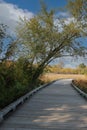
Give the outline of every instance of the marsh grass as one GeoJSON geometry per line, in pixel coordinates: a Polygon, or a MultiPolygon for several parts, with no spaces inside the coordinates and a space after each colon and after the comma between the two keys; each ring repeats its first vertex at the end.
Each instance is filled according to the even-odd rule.
{"type": "Polygon", "coordinates": [[[75,74],[57,74],[51,73],[47,73],[43,75],[39,78],[44,82],[47,83],[52,81],[55,80],[65,78],[63,79],[68,79],[68,78],[76,80],[82,79],[86,80],[86,76],[84,75],[77,74],[79,75],[75,74]]]}
{"type": "Polygon", "coordinates": [[[48,74],[44,74],[44,75],[40,77],[43,82],[46,83],[59,79],[63,79],[61,78],[65,79],[68,79],[69,78],[74,80],[74,84],[83,91],[87,93],[87,75],[75,74],[60,74],[46,73],[48,74]]]}
{"type": "Polygon", "coordinates": [[[87,93],[87,77],[83,79],[77,79],[73,81],[76,86],[86,93],[87,93]]]}

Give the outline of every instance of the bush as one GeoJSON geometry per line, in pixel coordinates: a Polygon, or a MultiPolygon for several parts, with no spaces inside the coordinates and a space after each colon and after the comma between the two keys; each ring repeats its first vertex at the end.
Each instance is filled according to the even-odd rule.
{"type": "MultiPolygon", "coordinates": [[[[27,60],[26,59],[22,59],[23,58],[19,59],[19,60],[15,62],[10,62],[12,63],[8,64],[9,61],[7,61],[0,63],[0,87],[1,85],[0,92],[0,108],[3,108],[4,107],[15,100],[29,91],[33,89],[33,87],[32,89],[30,85],[29,87],[29,83],[31,79],[32,73],[30,73],[31,71],[30,67],[29,69],[29,64],[27,60]]],[[[33,67],[32,69],[34,72],[35,67],[33,67]]]]}

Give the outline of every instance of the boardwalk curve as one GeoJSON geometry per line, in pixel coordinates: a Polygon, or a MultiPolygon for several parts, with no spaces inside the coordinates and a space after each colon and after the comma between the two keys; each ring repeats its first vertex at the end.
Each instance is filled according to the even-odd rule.
{"type": "Polygon", "coordinates": [[[87,104],[86,100],[79,95],[70,84],[71,84],[71,80],[69,79],[64,79],[55,82],[47,87],[43,89],[37,93],[29,100],[28,100],[14,112],[7,118],[4,121],[0,126],[0,130],[87,130],[87,104]]]}

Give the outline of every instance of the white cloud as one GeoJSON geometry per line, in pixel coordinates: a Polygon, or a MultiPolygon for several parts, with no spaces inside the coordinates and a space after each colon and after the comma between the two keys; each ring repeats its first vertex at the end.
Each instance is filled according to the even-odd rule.
{"type": "Polygon", "coordinates": [[[19,20],[19,17],[24,18],[25,17],[29,19],[33,17],[35,15],[33,13],[28,11],[29,10],[24,10],[20,8],[19,8],[15,5],[8,3],[7,3],[2,0],[0,0],[0,23],[3,23],[9,26],[11,30],[14,30],[19,20]]]}
{"type": "Polygon", "coordinates": [[[70,17],[66,19],[65,20],[65,24],[67,25],[71,23],[72,22],[76,22],[75,19],[76,18],[70,17]]]}

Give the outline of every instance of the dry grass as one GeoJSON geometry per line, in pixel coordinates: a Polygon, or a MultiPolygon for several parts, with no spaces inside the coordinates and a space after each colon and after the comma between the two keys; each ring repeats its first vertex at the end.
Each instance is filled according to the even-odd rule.
{"type": "Polygon", "coordinates": [[[48,74],[44,74],[41,78],[41,80],[45,83],[51,82],[51,81],[63,78],[65,79],[69,78],[74,79],[74,84],[78,87],[83,91],[87,93],[87,76],[83,75],[71,74],[60,74],[46,73],[48,74]]]}
{"type": "Polygon", "coordinates": [[[86,93],[87,93],[87,78],[85,79],[78,79],[73,81],[76,86],[86,93]]]}
{"type": "Polygon", "coordinates": [[[70,74],[59,74],[47,73],[48,74],[43,74],[45,75],[41,76],[41,80],[46,83],[51,82],[51,81],[59,79],[64,78],[64,79],[69,78],[77,80],[80,79],[84,79],[85,81],[86,77],[84,75],[70,74]]]}

